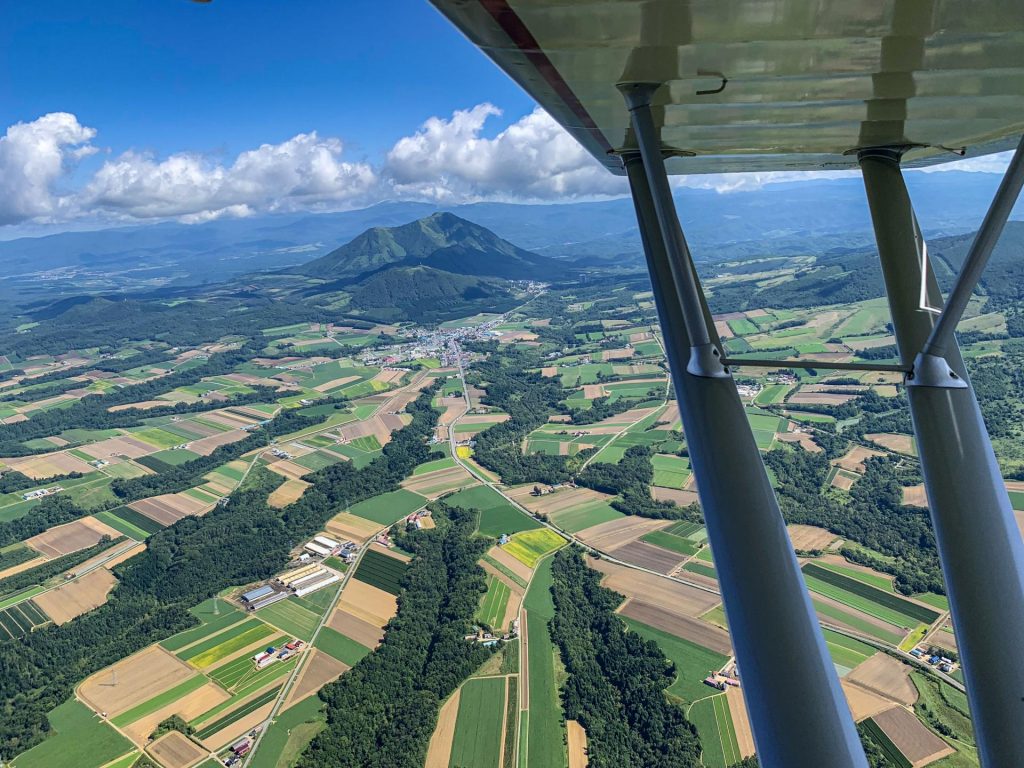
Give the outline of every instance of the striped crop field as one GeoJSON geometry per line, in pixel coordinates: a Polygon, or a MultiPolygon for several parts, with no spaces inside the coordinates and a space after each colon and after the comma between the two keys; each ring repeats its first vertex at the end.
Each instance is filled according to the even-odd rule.
{"type": "Polygon", "coordinates": [[[482,601],[476,615],[478,620],[492,628],[499,631],[505,629],[501,624],[504,617],[510,594],[510,588],[501,580],[495,576],[488,574],[487,581],[488,588],[486,594],[482,597],[482,601]]]}

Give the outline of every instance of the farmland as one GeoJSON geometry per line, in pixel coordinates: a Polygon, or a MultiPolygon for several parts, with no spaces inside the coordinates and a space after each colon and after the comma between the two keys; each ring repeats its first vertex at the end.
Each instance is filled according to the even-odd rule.
{"type": "Polygon", "coordinates": [[[535,530],[518,533],[513,536],[509,542],[501,547],[506,551],[529,568],[533,568],[544,555],[551,552],[565,544],[565,540],[556,533],[547,528],[540,528],[535,530]]]}
{"type": "Polygon", "coordinates": [[[502,622],[510,594],[510,588],[497,577],[490,575],[487,580],[488,589],[481,599],[481,604],[477,614],[478,620],[494,629],[503,629],[502,622]]]}
{"type": "Polygon", "coordinates": [[[319,623],[321,615],[308,609],[298,602],[299,598],[290,597],[261,609],[259,613],[261,619],[277,628],[305,641],[309,640],[319,623]]]}
{"type": "Polygon", "coordinates": [[[419,495],[402,489],[389,493],[385,493],[354,505],[349,511],[352,515],[384,525],[390,525],[405,517],[425,504],[426,499],[419,495]]]}
{"type": "Polygon", "coordinates": [[[353,577],[365,583],[396,595],[401,591],[400,583],[407,566],[401,560],[370,549],[365,553],[353,577]]]}
{"type": "Polygon", "coordinates": [[[458,713],[450,759],[450,765],[454,767],[465,766],[498,768],[500,761],[505,710],[506,682],[504,677],[492,678],[478,678],[467,681],[461,688],[458,713]]]}
{"type": "Polygon", "coordinates": [[[104,723],[90,710],[78,701],[71,699],[52,710],[48,717],[55,734],[34,748],[18,756],[12,763],[17,768],[97,768],[133,750],[133,745],[108,725],[104,723]]]}
{"type": "Polygon", "coordinates": [[[860,581],[821,567],[809,562],[803,569],[805,579],[809,587],[814,591],[888,622],[900,626],[914,627],[919,623],[933,623],[940,615],[930,608],[906,600],[866,584],[860,581]]]}
{"type": "Polygon", "coordinates": [[[243,648],[272,634],[273,630],[258,619],[248,619],[204,641],[197,643],[178,653],[178,657],[200,669],[207,667],[243,648]]]}
{"type": "Polygon", "coordinates": [[[742,759],[727,699],[724,694],[717,694],[694,703],[687,711],[687,717],[697,727],[703,749],[702,763],[709,768],[729,768],[742,759]]]}
{"type": "Polygon", "coordinates": [[[323,627],[314,642],[315,647],[322,650],[336,659],[350,666],[355,665],[364,656],[372,650],[328,627],[323,627]]]}
{"type": "Polygon", "coordinates": [[[724,666],[728,657],[705,648],[663,631],[626,618],[625,621],[629,629],[650,640],[656,641],[664,653],[676,666],[676,679],[668,689],[668,693],[689,704],[711,695],[714,691],[702,682],[710,670],[718,670],[724,666]]]}
{"type": "Polygon", "coordinates": [[[447,498],[445,502],[451,505],[480,509],[479,533],[496,538],[502,534],[511,534],[540,527],[539,523],[516,509],[498,492],[487,486],[478,486],[457,493],[447,498]]]}

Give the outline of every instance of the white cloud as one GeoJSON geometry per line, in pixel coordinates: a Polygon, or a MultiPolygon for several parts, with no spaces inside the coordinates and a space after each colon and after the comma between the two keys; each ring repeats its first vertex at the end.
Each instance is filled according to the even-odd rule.
{"type": "Polygon", "coordinates": [[[60,112],[47,114],[29,123],[18,123],[8,128],[5,135],[0,138],[0,225],[13,224],[31,219],[56,218],[69,203],[68,197],[60,194],[56,189],[58,183],[78,160],[97,151],[89,143],[96,133],[94,129],[82,126],[74,115],[60,112]]]}
{"type": "Polygon", "coordinates": [[[135,218],[179,217],[186,221],[203,221],[224,216],[243,216],[266,211],[314,210],[337,207],[363,198],[376,184],[376,175],[368,164],[343,161],[343,143],[337,138],[321,138],[312,131],[275,145],[266,144],[241,154],[228,167],[197,154],[181,153],[159,160],[150,155],[128,152],[102,166],[81,192],[77,202],[91,212],[102,211],[135,218]]]}
{"type": "Polygon", "coordinates": [[[481,136],[488,118],[502,114],[498,107],[485,103],[468,110],[456,111],[449,119],[432,117],[421,126],[414,135],[400,139],[388,153],[384,171],[398,197],[410,197],[448,203],[488,200],[542,201],[625,195],[627,189],[624,179],[610,174],[544,111],[538,108],[489,139],[481,136]]]}
{"type": "Polygon", "coordinates": [[[948,162],[942,164],[919,169],[922,172],[926,173],[952,171],[986,173],[1004,173],[1013,155],[1013,151],[1009,151],[948,162]]]}

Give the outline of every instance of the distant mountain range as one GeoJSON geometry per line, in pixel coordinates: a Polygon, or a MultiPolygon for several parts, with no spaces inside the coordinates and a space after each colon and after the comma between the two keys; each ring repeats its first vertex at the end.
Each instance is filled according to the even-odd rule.
{"type": "MultiPolygon", "coordinates": [[[[627,198],[600,202],[535,205],[488,203],[450,207],[411,202],[389,202],[361,210],[319,214],[287,214],[193,224],[165,223],[0,241],[0,300],[19,303],[58,296],[144,291],[162,288],[216,283],[252,272],[274,272],[322,259],[370,228],[399,226],[444,210],[478,225],[536,255],[576,261],[577,265],[641,265],[641,251],[632,204],[627,198]]],[[[842,252],[871,246],[872,240],[862,184],[857,177],[771,185],[760,189],[720,194],[711,190],[680,188],[675,193],[683,228],[699,262],[763,255],[842,252]]],[[[993,174],[947,173],[907,174],[922,225],[929,238],[972,231],[978,226],[998,181],[993,174]]],[[[456,262],[463,257],[454,251],[446,257],[456,262]]]]}

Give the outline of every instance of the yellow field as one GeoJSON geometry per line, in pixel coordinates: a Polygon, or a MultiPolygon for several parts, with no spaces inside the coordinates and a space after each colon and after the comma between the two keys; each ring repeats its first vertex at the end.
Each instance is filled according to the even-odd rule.
{"type": "Polygon", "coordinates": [[[562,537],[548,528],[540,528],[515,534],[510,541],[502,546],[504,550],[528,567],[533,568],[540,559],[546,554],[557,549],[566,543],[562,537]]]}
{"type": "Polygon", "coordinates": [[[456,450],[458,457],[463,459],[468,458],[472,455],[472,449],[468,446],[457,446],[456,450]]]}

